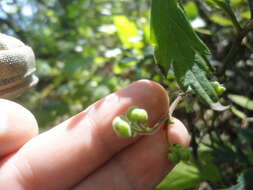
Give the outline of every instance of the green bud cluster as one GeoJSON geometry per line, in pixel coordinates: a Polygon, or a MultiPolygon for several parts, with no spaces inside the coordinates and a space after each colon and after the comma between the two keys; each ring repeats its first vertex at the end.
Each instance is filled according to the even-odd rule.
{"type": "Polygon", "coordinates": [[[122,138],[129,138],[134,137],[139,134],[147,134],[151,132],[152,132],[152,130],[148,125],[148,114],[145,109],[142,109],[138,107],[133,107],[129,108],[126,114],[126,116],[116,116],[112,123],[114,132],[116,133],[116,135],[122,138]]]}
{"type": "Polygon", "coordinates": [[[178,144],[174,144],[170,149],[170,151],[168,155],[168,159],[174,163],[177,163],[181,161],[185,161],[185,162],[189,161],[191,156],[191,152],[190,152],[189,148],[185,147],[182,147],[182,146],[178,144]]]}

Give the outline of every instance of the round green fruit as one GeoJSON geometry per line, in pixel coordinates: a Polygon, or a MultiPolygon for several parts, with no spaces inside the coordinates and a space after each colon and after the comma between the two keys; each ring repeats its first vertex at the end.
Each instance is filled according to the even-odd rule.
{"type": "Polygon", "coordinates": [[[133,107],[129,109],[127,113],[127,116],[130,121],[137,122],[146,122],[148,119],[148,115],[145,109],[142,109],[137,107],[133,107]]]}
{"type": "Polygon", "coordinates": [[[132,131],[130,126],[128,122],[122,117],[119,116],[117,117],[113,120],[112,126],[113,124],[113,129],[117,136],[121,137],[122,138],[128,138],[132,137],[132,131]]]}

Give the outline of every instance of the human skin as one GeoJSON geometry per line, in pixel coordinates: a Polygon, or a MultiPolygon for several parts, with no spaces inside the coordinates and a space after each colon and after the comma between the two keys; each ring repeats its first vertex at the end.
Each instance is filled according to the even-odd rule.
{"type": "MultiPolygon", "coordinates": [[[[164,131],[162,130],[151,136],[144,136],[131,139],[121,139],[116,136],[112,129],[112,120],[117,116],[125,113],[130,106],[137,106],[146,109],[149,115],[149,122],[150,126],[154,125],[163,115],[167,113],[169,107],[168,96],[166,92],[159,84],[146,80],[142,80],[134,83],[123,89],[111,94],[92,105],[82,112],[74,116],[44,133],[38,135],[38,128],[36,120],[30,112],[21,106],[13,102],[1,99],[0,106],[0,189],[9,190],[93,190],[101,189],[110,190],[152,190],[175,165],[167,159],[168,147],[168,142],[165,138],[164,131]]],[[[189,140],[189,136],[185,127],[180,121],[174,118],[174,123],[169,126],[167,131],[170,143],[184,146],[188,146],[189,140]]]]}

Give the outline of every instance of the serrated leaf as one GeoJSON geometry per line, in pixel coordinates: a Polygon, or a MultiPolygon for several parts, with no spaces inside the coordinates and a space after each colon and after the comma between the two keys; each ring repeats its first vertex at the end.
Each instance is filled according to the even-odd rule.
{"type": "Polygon", "coordinates": [[[235,103],[239,105],[244,108],[251,110],[253,110],[253,100],[252,100],[245,96],[233,94],[229,94],[231,95],[228,95],[229,99],[233,101],[235,103]]]}
{"type": "Polygon", "coordinates": [[[221,104],[217,107],[218,96],[215,90],[206,76],[210,71],[210,66],[205,56],[210,53],[208,48],[195,33],[191,26],[182,9],[179,5],[176,0],[152,0],[151,21],[151,39],[155,46],[155,57],[156,63],[166,71],[172,66],[174,70],[177,81],[181,88],[185,90],[191,87],[198,97],[204,102],[214,109],[219,110],[226,109],[221,104]]]}
{"type": "MultiPolygon", "coordinates": [[[[173,39],[173,33],[175,32],[179,32],[182,39],[188,46],[198,51],[202,54],[210,54],[210,50],[208,48],[201,40],[196,34],[193,30],[190,23],[186,17],[182,9],[179,5],[176,0],[152,0],[151,21],[151,40],[154,44],[161,45],[163,40],[170,39],[169,42],[172,43],[172,39],[174,42],[178,39],[173,39]]],[[[175,33],[176,36],[179,33],[175,33]]],[[[174,46],[177,44],[171,44],[174,46]]]]}

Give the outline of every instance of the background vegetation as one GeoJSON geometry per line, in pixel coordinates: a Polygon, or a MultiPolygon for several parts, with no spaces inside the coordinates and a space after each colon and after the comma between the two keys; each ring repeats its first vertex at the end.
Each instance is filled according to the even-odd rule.
{"type": "MultiPolygon", "coordinates": [[[[178,94],[179,88],[175,80],[174,73],[170,70],[168,76],[169,80],[165,80],[161,74],[159,68],[154,66],[153,51],[149,38],[149,20],[151,1],[143,0],[57,0],[1,0],[0,5],[0,32],[15,36],[31,46],[36,54],[38,75],[40,79],[39,84],[32,90],[16,100],[27,107],[35,114],[42,131],[79,112],[100,98],[136,80],[145,78],[154,80],[165,86],[170,92],[172,99],[178,94]]],[[[217,6],[217,2],[229,2],[228,0],[181,0],[183,7],[193,26],[200,36],[210,49],[213,55],[208,58],[216,69],[215,77],[222,82],[227,89],[223,95],[222,101],[224,105],[231,105],[230,109],[224,112],[215,112],[203,105],[193,96],[188,97],[178,106],[175,115],[184,121],[192,135],[191,146],[192,157],[191,161],[179,163],[172,173],[156,188],[160,190],[204,189],[209,190],[219,189],[234,190],[252,189],[253,143],[252,115],[253,111],[253,33],[245,30],[246,26],[253,25],[252,17],[253,9],[252,1],[240,0],[230,0],[231,9],[227,9],[217,6]]]]}

